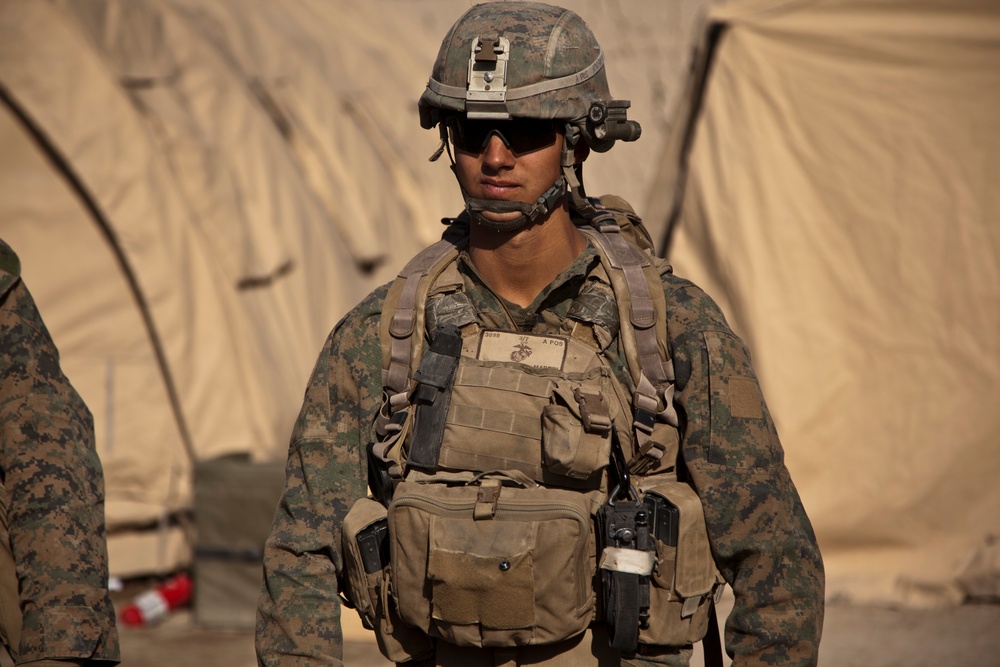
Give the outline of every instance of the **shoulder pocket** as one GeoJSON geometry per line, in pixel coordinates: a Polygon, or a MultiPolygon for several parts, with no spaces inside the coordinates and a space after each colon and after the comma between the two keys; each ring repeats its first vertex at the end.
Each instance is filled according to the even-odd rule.
{"type": "Polygon", "coordinates": [[[709,463],[748,468],[762,468],[782,459],[776,431],[767,409],[745,345],[737,336],[728,333],[711,331],[704,334],[708,354],[710,405],[710,440],[708,458],[709,463]]]}

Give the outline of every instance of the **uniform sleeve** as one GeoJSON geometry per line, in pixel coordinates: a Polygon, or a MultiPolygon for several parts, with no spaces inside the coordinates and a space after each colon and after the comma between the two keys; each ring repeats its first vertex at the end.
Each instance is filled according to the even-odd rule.
{"type": "Polygon", "coordinates": [[[730,329],[715,303],[701,290],[687,282],[668,288],[668,326],[677,377],[677,402],[682,422],[682,458],[703,504],[716,564],[735,593],[735,606],[726,624],[725,643],[735,667],[764,665],[803,666],[816,664],[824,611],[824,570],[814,532],[783,460],[783,452],[744,344],[730,329]]]}
{"type": "Polygon", "coordinates": [[[9,540],[20,591],[22,625],[18,664],[49,659],[92,660],[89,664],[118,662],[119,650],[114,611],[107,588],[108,574],[102,469],[95,448],[92,415],[60,369],[58,353],[26,287],[19,279],[0,300],[0,423],[2,430],[2,486],[9,540]]]}
{"type": "Polygon", "coordinates": [[[318,357],[292,437],[286,467],[286,482],[264,550],[264,580],[257,613],[256,644],[258,663],[266,667],[301,665],[342,666],[341,604],[338,595],[337,576],[341,569],[340,538],[342,520],[356,499],[365,496],[367,485],[365,451],[381,387],[381,368],[375,303],[371,297],[336,327],[318,357]]]}

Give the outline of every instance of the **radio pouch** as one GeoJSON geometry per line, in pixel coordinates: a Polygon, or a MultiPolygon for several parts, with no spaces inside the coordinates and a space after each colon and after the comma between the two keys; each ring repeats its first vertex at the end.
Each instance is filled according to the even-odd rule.
{"type": "Polygon", "coordinates": [[[637,647],[640,629],[649,627],[650,588],[649,583],[655,561],[655,554],[650,536],[649,512],[645,503],[630,499],[618,500],[612,499],[598,511],[597,520],[602,546],[599,566],[603,593],[604,617],[612,647],[626,654],[634,653],[637,647]]]}

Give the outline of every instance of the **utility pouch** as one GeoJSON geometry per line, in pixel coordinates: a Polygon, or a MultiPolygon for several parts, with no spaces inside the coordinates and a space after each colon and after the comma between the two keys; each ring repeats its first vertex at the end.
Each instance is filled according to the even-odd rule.
{"type": "Polygon", "coordinates": [[[362,498],[356,502],[345,518],[342,533],[342,552],[344,560],[344,570],[342,578],[342,592],[348,602],[356,609],[365,627],[374,630],[380,650],[387,659],[393,662],[404,662],[430,656],[433,651],[433,643],[423,632],[401,621],[390,594],[390,574],[388,528],[385,506],[370,498],[362,498]]]}
{"type": "Polygon", "coordinates": [[[600,385],[595,383],[589,386],[573,385],[564,382],[555,384],[549,404],[542,409],[542,456],[545,470],[575,480],[590,480],[593,485],[599,484],[601,472],[608,462],[611,448],[610,431],[612,427],[612,419],[600,385]]]}
{"type": "Polygon", "coordinates": [[[515,471],[504,473],[483,473],[461,483],[443,484],[440,476],[400,483],[388,512],[393,589],[402,619],[433,636],[459,646],[502,647],[544,644],[565,640],[584,631],[593,618],[595,603],[593,584],[595,553],[591,516],[603,497],[599,491],[584,492],[540,487],[522,473],[515,471]]]}
{"type": "Polygon", "coordinates": [[[647,645],[681,645],[697,642],[705,636],[712,607],[711,599],[721,588],[723,580],[715,565],[708,538],[701,501],[694,490],[687,483],[671,478],[658,480],[654,477],[638,480],[644,507],[648,511],[655,552],[655,564],[651,578],[649,611],[651,622],[639,631],[639,643],[647,645]]]}

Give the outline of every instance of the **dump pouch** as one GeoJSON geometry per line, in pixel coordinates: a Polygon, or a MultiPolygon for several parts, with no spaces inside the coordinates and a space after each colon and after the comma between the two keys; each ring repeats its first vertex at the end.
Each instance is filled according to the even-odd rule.
{"type": "Polygon", "coordinates": [[[595,603],[593,580],[596,559],[591,517],[602,497],[599,491],[586,493],[539,487],[523,474],[481,474],[464,483],[449,484],[427,479],[400,483],[388,512],[393,590],[402,619],[429,634],[459,646],[502,647],[544,644],[565,640],[584,631],[593,618],[595,603]]]}
{"type": "Polygon", "coordinates": [[[386,507],[371,498],[362,498],[356,502],[345,518],[342,533],[342,549],[344,568],[341,579],[341,592],[358,613],[365,627],[374,630],[380,650],[387,659],[393,662],[403,662],[429,657],[433,651],[433,644],[425,634],[401,621],[390,593],[390,570],[386,507]]]}

